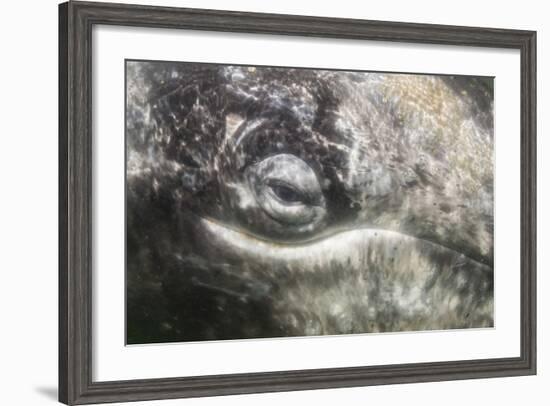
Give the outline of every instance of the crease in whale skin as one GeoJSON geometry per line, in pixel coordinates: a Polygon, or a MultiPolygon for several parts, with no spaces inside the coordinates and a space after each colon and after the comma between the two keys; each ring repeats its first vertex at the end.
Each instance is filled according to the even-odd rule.
{"type": "Polygon", "coordinates": [[[319,240],[300,245],[283,245],[262,240],[204,218],[201,222],[209,242],[207,251],[227,260],[226,265],[239,262],[238,279],[249,288],[256,285],[274,302],[273,315],[284,328],[287,336],[311,335],[451,329],[475,327],[493,327],[493,303],[492,268],[460,253],[434,243],[389,230],[362,228],[341,231],[319,240]],[[246,269],[247,262],[258,265],[246,269]]]}

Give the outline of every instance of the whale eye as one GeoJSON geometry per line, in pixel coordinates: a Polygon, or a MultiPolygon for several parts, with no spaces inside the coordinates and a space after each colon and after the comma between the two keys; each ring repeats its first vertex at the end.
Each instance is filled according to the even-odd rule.
{"type": "Polygon", "coordinates": [[[268,158],[248,168],[248,180],[256,200],[264,212],[274,220],[284,225],[301,227],[318,223],[325,215],[325,202],[319,182],[315,173],[309,165],[298,157],[288,154],[279,154],[268,158]]]}
{"type": "Polygon", "coordinates": [[[283,182],[275,179],[271,179],[267,182],[272,192],[281,202],[289,204],[296,204],[305,203],[305,198],[300,191],[296,189],[291,185],[286,184],[283,182]]]}

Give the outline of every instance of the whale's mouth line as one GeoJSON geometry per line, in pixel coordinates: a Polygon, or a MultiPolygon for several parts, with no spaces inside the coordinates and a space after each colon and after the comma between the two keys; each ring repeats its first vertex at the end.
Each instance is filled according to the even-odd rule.
{"type": "Polygon", "coordinates": [[[397,241],[402,240],[417,242],[437,248],[441,251],[449,252],[479,264],[486,266],[483,262],[469,256],[462,252],[431,240],[421,238],[398,231],[391,230],[366,226],[353,228],[346,228],[344,227],[331,229],[329,233],[325,233],[307,240],[288,242],[275,241],[260,237],[256,235],[231,226],[211,218],[201,217],[201,221],[204,227],[215,237],[220,238],[233,245],[243,247],[251,247],[268,250],[276,250],[290,252],[303,251],[327,243],[338,236],[347,237],[351,240],[356,239],[359,234],[365,239],[387,237],[397,241]]]}

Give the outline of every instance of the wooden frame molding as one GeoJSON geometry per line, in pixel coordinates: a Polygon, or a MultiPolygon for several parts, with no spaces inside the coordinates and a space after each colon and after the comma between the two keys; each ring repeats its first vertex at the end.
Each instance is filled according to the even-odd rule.
{"type": "Polygon", "coordinates": [[[526,31],[388,22],[205,10],[78,2],[70,2],[59,5],[59,401],[72,404],[159,399],[388,384],[525,375],[536,374],[536,32],[526,31]],[[292,35],[337,38],[518,49],[521,55],[521,356],[516,358],[486,359],[376,366],[174,378],[102,382],[92,382],[92,268],[91,211],[92,160],[91,103],[92,29],[94,24],[292,35]]]}

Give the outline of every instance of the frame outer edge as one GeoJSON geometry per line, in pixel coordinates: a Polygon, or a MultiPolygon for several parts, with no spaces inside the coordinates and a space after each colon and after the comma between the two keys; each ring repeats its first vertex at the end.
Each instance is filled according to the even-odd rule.
{"type": "Polygon", "coordinates": [[[529,366],[529,374],[537,375],[537,331],[536,324],[537,314],[536,310],[537,296],[536,270],[537,266],[536,254],[537,218],[537,153],[536,149],[537,139],[537,32],[533,31],[527,36],[525,45],[522,51],[522,69],[524,73],[526,82],[524,86],[526,93],[521,97],[527,105],[525,113],[525,123],[522,129],[527,139],[526,152],[526,161],[522,168],[526,176],[525,187],[529,189],[524,195],[529,197],[523,210],[528,218],[525,221],[526,234],[525,249],[525,254],[529,261],[529,266],[526,271],[525,289],[524,294],[526,303],[522,306],[526,312],[525,316],[526,320],[526,349],[529,366]]]}
{"type": "Polygon", "coordinates": [[[142,5],[133,5],[101,2],[69,1],[72,3],[96,16],[100,14],[110,21],[101,23],[125,26],[138,26],[160,28],[183,28],[197,30],[213,30],[223,32],[235,32],[267,34],[309,36],[327,38],[360,39],[416,43],[477,46],[484,47],[517,48],[522,44],[522,37],[532,31],[481,27],[432,24],[357,19],[353,18],[341,18],[238,11],[142,5]],[[124,14],[132,8],[140,13],[134,13],[130,21],[124,14]]]}
{"type": "Polygon", "coordinates": [[[70,375],[72,368],[70,364],[69,312],[70,307],[68,302],[69,286],[68,251],[68,240],[69,236],[68,227],[68,155],[69,97],[68,93],[69,81],[69,63],[68,59],[69,51],[69,29],[68,25],[69,3],[63,3],[58,6],[58,129],[59,136],[58,153],[58,191],[59,195],[58,208],[58,225],[59,231],[58,250],[58,286],[59,290],[58,339],[59,346],[58,379],[58,400],[63,403],[70,404],[72,381],[70,375]]]}
{"type": "Polygon", "coordinates": [[[530,62],[531,72],[531,84],[530,88],[531,102],[530,117],[531,123],[532,149],[531,153],[532,171],[531,175],[532,179],[531,187],[534,189],[534,195],[531,203],[533,209],[531,242],[532,250],[531,255],[532,259],[531,284],[532,293],[531,298],[530,317],[531,333],[531,348],[532,368],[533,374],[537,375],[537,292],[537,200],[536,196],[537,182],[537,32],[535,31],[532,36],[531,47],[532,58],[530,62]]]}
{"type": "Polygon", "coordinates": [[[433,25],[235,12],[70,1],[59,5],[59,301],[59,400],[68,405],[104,402],[162,399],[327,388],[527,375],[536,374],[536,72],[536,32],[531,31],[433,25]],[[294,35],[505,48],[515,48],[521,50],[521,179],[522,183],[521,240],[521,353],[519,358],[495,359],[421,364],[315,370],[301,370],[251,374],[104,382],[92,381],[92,201],[92,143],[91,124],[92,24],[104,24],[177,28],[266,34],[271,33],[294,35]]]}
{"type": "Polygon", "coordinates": [[[60,302],[59,317],[59,401],[68,405],[81,404],[89,390],[91,382],[91,291],[92,287],[91,234],[92,228],[90,210],[92,206],[91,180],[92,176],[91,151],[91,122],[90,117],[91,95],[89,91],[89,82],[91,82],[91,25],[87,14],[79,2],[68,1],[59,5],[59,208],[59,298],[60,302]]]}
{"type": "Polygon", "coordinates": [[[521,96],[521,134],[520,138],[521,150],[521,224],[520,228],[521,240],[521,267],[520,271],[521,311],[521,358],[526,375],[536,375],[536,245],[536,181],[536,43],[536,32],[530,32],[523,36],[520,48],[521,82],[520,88],[521,96]]]}

